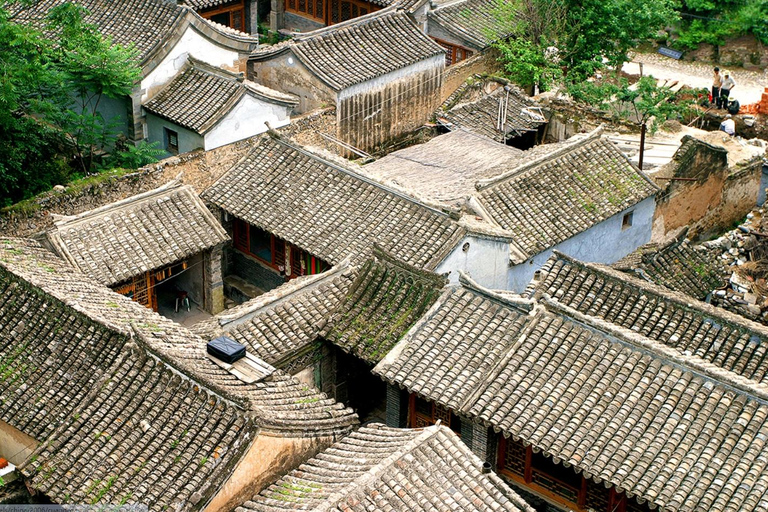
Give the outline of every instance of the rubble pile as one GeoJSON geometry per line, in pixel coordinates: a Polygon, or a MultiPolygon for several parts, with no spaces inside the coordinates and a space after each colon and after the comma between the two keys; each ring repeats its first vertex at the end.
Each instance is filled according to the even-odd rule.
{"type": "Polygon", "coordinates": [[[724,288],[714,290],[711,296],[712,303],[756,321],[768,325],[768,219],[763,208],[758,208],[749,214],[743,224],[716,239],[703,244],[706,248],[716,253],[726,272],[727,284],[724,288]]]}

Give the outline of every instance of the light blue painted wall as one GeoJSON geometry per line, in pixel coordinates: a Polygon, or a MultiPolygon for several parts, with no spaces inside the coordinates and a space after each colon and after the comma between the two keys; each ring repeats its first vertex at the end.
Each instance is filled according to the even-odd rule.
{"type": "Polygon", "coordinates": [[[583,232],[537,255],[525,262],[510,268],[508,274],[507,289],[521,293],[532,279],[536,270],[540,269],[555,249],[569,256],[583,261],[608,264],[613,263],[629,254],[639,247],[649,242],[651,238],[653,216],[655,209],[655,197],[651,196],[638,204],[619,213],[583,232]],[[623,215],[633,211],[632,227],[622,230],[623,215]]]}
{"type": "Polygon", "coordinates": [[[509,244],[503,241],[473,236],[466,236],[436,269],[437,274],[450,272],[449,279],[451,283],[458,283],[459,275],[458,270],[466,271],[479,285],[493,289],[502,289],[506,287],[507,275],[509,268],[509,244]],[[470,244],[465,252],[464,244],[470,244]]]}
{"type": "Polygon", "coordinates": [[[117,98],[111,98],[103,96],[98,106],[98,110],[107,123],[113,123],[115,132],[128,136],[132,134],[130,122],[129,122],[132,109],[132,104],[128,96],[117,98]]]}
{"type": "Polygon", "coordinates": [[[192,131],[174,124],[164,119],[147,112],[146,120],[148,136],[147,138],[149,142],[159,142],[158,148],[164,151],[160,158],[165,158],[172,155],[166,151],[164,128],[178,132],[179,142],[179,154],[205,147],[203,137],[192,131]]]}

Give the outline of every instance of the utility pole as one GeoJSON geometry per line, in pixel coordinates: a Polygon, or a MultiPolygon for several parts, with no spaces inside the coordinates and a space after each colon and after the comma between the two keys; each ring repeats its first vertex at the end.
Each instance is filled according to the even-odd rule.
{"type": "Polygon", "coordinates": [[[644,148],[645,144],[646,128],[646,122],[643,122],[641,126],[641,131],[640,140],[639,167],[641,171],[643,170],[644,148]]]}

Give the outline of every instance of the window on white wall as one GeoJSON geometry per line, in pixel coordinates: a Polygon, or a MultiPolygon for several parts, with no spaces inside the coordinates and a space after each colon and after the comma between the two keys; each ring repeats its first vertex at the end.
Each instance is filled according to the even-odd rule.
{"type": "Polygon", "coordinates": [[[175,155],[179,153],[179,145],[178,132],[165,128],[165,144],[166,150],[170,153],[175,155]]]}
{"type": "Polygon", "coordinates": [[[631,211],[626,213],[623,217],[622,222],[622,230],[625,230],[632,226],[633,220],[633,211],[631,211]]]}

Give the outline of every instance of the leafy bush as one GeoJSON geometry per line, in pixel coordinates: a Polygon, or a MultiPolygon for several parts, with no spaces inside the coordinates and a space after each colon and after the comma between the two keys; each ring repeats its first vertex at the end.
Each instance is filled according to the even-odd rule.
{"type": "Polygon", "coordinates": [[[685,0],[680,8],[681,16],[681,21],[678,27],[680,36],[669,44],[682,49],[695,49],[699,44],[704,43],[716,45],[723,45],[726,39],[743,35],[754,35],[762,44],[768,44],[768,0],[724,0],[720,2],[716,2],[709,0],[685,0]]]}

